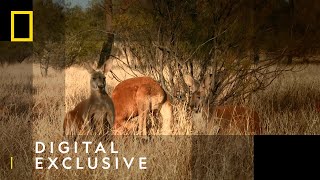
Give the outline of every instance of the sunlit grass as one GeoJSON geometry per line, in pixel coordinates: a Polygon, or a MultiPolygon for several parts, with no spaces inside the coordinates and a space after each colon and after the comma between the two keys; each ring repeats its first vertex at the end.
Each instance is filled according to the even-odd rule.
{"type": "MultiPolygon", "coordinates": [[[[57,142],[62,142],[62,126],[65,113],[73,108],[78,103],[89,96],[90,92],[89,85],[89,75],[83,67],[72,67],[62,71],[49,70],[49,77],[41,77],[39,65],[20,64],[2,68],[0,72],[0,100],[0,130],[1,148],[0,155],[1,165],[0,178],[5,177],[21,178],[21,174],[31,175],[34,163],[32,158],[21,150],[29,147],[34,148],[30,141],[57,142]],[[12,153],[15,157],[15,171],[9,171],[7,155],[12,153]],[[22,164],[29,163],[27,166],[22,164]]],[[[259,113],[264,134],[319,134],[320,130],[319,114],[316,110],[315,104],[320,101],[320,81],[319,66],[313,65],[297,73],[285,73],[268,88],[255,94],[247,105],[253,108],[259,113]]],[[[148,170],[144,171],[134,170],[113,170],[108,171],[102,170],[91,171],[87,170],[78,171],[74,170],[53,170],[33,171],[33,178],[38,179],[85,179],[89,177],[95,179],[121,179],[125,178],[132,179],[147,179],[151,178],[166,179],[191,179],[194,175],[195,164],[201,166],[202,161],[198,161],[192,158],[195,153],[195,140],[190,136],[180,136],[155,139],[148,143],[143,143],[137,138],[128,137],[128,139],[115,139],[120,152],[127,156],[135,156],[144,155],[148,157],[148,170]]],[[[222,177],[229,180],[235,177],[241,168],[240,177],[252,177],[252,152],[246,148],[239,152],[238,146],[234,146],[234,141],[219,140],[212,142],[214,148],[206,152],[215,157],[215,164],[210,170],[205,170],[205,177],[222,177]],[[241,162],[245,164],[234,164],[233,157],[249,156],[250,158],[241,162]]],[[[182,103],[174,104],[174,116],[173,135],[192,135],[192,118],[187,111],[187,106],[182,103]]],[[[107,77],[108,93],[110,94],[118,82],[109,75],[107,77]]],[[[112,70],[121,78],[129,78],[119,69],[112,70]]],[[[78,156],[83,157],[88,156],[82,152],[76,154],[68,154],[72,157],[78,156]]],[[[155,136],[159,131],[156,126],[149,131],[155,136]]],[[[54,156],[65,156],[60,154],[54,154],[44,153],[43,157],[54,156]]],[[[244,142],[249,149],[252,144],[250,140],[244,142]]],[[[198,123],[202,124],[200,119],[198,123]]]]}

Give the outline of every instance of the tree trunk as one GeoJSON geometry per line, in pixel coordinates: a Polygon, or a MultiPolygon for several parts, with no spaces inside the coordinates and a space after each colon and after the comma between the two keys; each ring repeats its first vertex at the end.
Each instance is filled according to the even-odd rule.
{"type": "Polygon", "coordinates": [[[255,0],[252,0],[251,3],[251,9],[250,14],[251,20],[250,18],[251,30],[251,35],[250,52],[250,58],[252,63],[257,64],[259,61],[259,48],[257,47],[256,38],[256,7],[255,0]]]}
{"type": "MultiPolygon", "coordinates": [[[[293,34],[294,18],[294,2],[293,0],[289,0],[289,4],[290,16],[290,21],[289,34],[290,38],[289,43],[289,50],[291,46],[292,48],[293,40],[293,34]]],[[[290,53],[287,57],[287,64],[292,64],[293,54],[292,56],[291,52],[288,53],[290,53]]]]}
{"type": "Polygon", "coordinates": [[[112,48],[114,41],[114,37],[112,25],[113,11],[112,4],[112,0],[105,0],[105,4],[106,22],[106,32],[108,33],[106,39],[103,44],[102,50],[101,51],[99,60],[98,64],[98,68],[99,68],[104,64],[106,60],[108,60],[111,54],[112,48]]]}
{"type": "Polygon", "coordinates": [[[293,60],[293,58],[291,54],[290,53],[287,57],[287,64],[292,64],[293,60]]]}
{"type": "Polygon", "coordinates": [[[43,53],[42,57],[40,57],[40,71],[42,76],[45,77],[48,75],[49,61],[49,52],[45,49],[43,53]]]}

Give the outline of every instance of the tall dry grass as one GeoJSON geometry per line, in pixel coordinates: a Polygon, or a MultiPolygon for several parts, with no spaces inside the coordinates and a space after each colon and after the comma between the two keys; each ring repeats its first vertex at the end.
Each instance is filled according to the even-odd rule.
{"type": "Polygon", "coordinates": [[[29,168],[32,164],[32,155],[30,150],[31,148],[31,133],[30,133],[32,117],[31,109],[33,101],[32,94],[35,89],[32,85],[32,66],[27,64],[19,64],[21,65],[9,66],[1,69],[0,72],[0,141],[0,179],[15,178],[20,179],[24,177],[30,177],[32,173],[31,169],[29,168]],[[10,169],[10,157],[14,156],[15,167],[15,171],[10,169]]]}
{"type": "Polygon", "coordinates": [[[263,134],[291,135],[320,134],[320,113],[316,106],[320,101],[320,73],[319,75],[320,65],[310,65],[306,67],[303,64],[303,68],[295,68],[298,69],[302,69],[297,72],[286,72],[277,79],[266,90],[256,93],[252,100],[252,105],[259,113],[262,120],[263,134]]]}
{"type": "MultiPolygon", "coordinates": [[[[65,112],[71,109],[79,102],[89,96],[89,74],[83,69],[79,67],[72,67],[60,72],[49,69],[49,77],[41,77],[39,65],[32,65],[22,64],[2,68],[0,73],[1,99],[0,109],[2,113],[0,117],[0,139],[1,143],[0,154],[0,179],[24,179],[28,177],[36,179],[163,179],[209,179],[253,179],[253,142],[252,137],[246,136],[192,136],[192,118],[188,112],[186,104],[174,104],[174,122],[173,131],[175,136],[154,136],[150,142],[145,143],[136,137],[128,136],[124,138],[115,139],[115,143],[120,153],[119,156],[135,157],[147,156],[148,170],[126,169],[122,163],[118,170],[62,170],[34,170],[34,141],[53,142],[59,142],[63,141],[62,132],[62,125],[65,112]],[[10,170],[9,156],[14,156],[14,169],[10,170]]],[[[259,113],[264,134],[316,134],[320,131],[319,114],[316,110],[315,105],[320,99],[320,81],[319,66],[313,65],[297,73],[288,72],[284,74],[272,84],[269,88],[254,95],[248,105],[254,108],[259,113]]],[[[51,156],[64,157],[87,157],[88,155],[84,153],[62,155],[58,153],[52,154],[48,152],[41,155],[46,158],[51,156]]],[[[109,94],[118,82],[108,75],[107,81],[109,94]]],[[[158,131],[156,127],[151,129],[152,135],[157,135],[158,131]]],[[[127,78],[119,69],[114,71],[122,77],[127,78]]],[[[99,157],[106,156],[98,154],[99,157]]]]}

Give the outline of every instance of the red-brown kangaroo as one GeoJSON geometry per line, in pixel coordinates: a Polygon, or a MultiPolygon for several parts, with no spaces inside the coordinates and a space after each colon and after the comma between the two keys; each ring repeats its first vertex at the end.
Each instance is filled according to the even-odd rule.
{"type": "MultiPolygon", "coordinates": [[[[189,75],[185,75],[184,80],[189,87],[191,91],[190,106],[195,113],[201,113],[201,115],[205,117],[206,121],[202,122],[206,128],[205,132],[210,134],[214,131],[219,134],[223,134],[227,135],[232,134],[260,134],[259,116],[253,109],[243,106],[236,106],[232,105],[224,106],[210,106],[205,102],[212,84],[210,76],[206,76],[203,81],[199,83],[195,80],[189,75]]],[[[198,124],[201,122],[195,122],[198,124]]]]}
{"type": "Polygon", "coordinates": [[[139,123],[138,131],[140,135],[147,135],[146,124],[147,117],[147,113],[152,111],[159,110],[162,117],[162,134],[166,135],[171,133],[172,113],[172,107],[170,102],[166,93],[160,85],[160,84],[153,79],[149,77],[138,77],[129,79],[123,81],[116,86],[112,93],[112,99],[114,103],[115,109],[115,119],[114,126],[115,134],[123,134],[124,130],[133,127],[126,127],[125,125],[127,120],[134,117],[138,116],[138,125],[139,123]]]}

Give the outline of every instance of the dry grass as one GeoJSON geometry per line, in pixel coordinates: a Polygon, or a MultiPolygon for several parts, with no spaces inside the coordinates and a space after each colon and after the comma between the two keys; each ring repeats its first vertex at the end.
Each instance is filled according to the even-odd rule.
{"type": "MultiPolygon", "coordinates": [[[[119,138],[114,140],[119,152],[118,156],[132,157],[147,156],[147,170],[138,170],[135,164],[133,169],[127,170],[123,164],[117,170],[113,169],[107,170],[100,169],[96,170],[34,170],[34,141],[52,142],[59,142],[63,141],[62,132],[62,124],[65,112],[73,108],[76,104],[89,95],[89,75],[84,69],[73,67],[61,72],[49,69],[49,76],[45,78],[41,77],[38,65],[20,64],[1,69],[0,74],[0,109],[1,113],[0,118],[0,179],[24,179],[31,176],[35,179],[149,179],[190,179],[194,178],[217,179],[253,179],[253,142],[252,137],[246,136],[190,136],[192,131],[191,116],[187,113],[185,104],[174,104],[174,136],[154,136],[150,142],[143,142],[139,138],[130,136],[119,138]],[[14,156],[14,169],[10,170],[10,156],[14,156]]],[[[287,73],[277,80],[266,90],[258,93],[252,98],[251,105],[259,114],[262,120],[263,134],[319,134],[320,130],[319,115],[315,108],[316,101],[320,101],[320,81],[319,66],[313,65],[298,73],[287,73]]],[[[71,153],[63,155],[56,153],[52,154],[48,152],[40,155],[46,158],[50,156],[65,157],[87,157],[88,155],[81,151],[76,155],[71,153]]],[[[108,77],[107,81],[109,93],[118,82],[108,77]]],[[[157,134],[157,128],[151,128],[151,134],[157,134]]],[[[122,70],[113,70],[119,74],[122,70]]],[[[106,156],[99,153],[99,157],[106,156]]]]}
{"type": "Polygon", "coordinates": [[[319,75],[320,65],[311,65],[301,71],[297,72],[288,72],[284,74],[279,78],[267,89],[255,95],[252,101],[253,106],[258,111],[261,118],[262,118],[263,132],[265,134],[293,135],[320,134],[320,113],[316,108],[320,101],[320,73],[319,75]]]}

